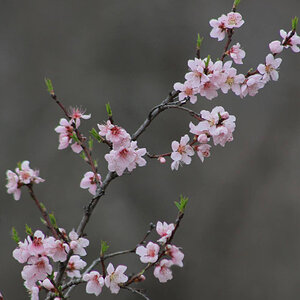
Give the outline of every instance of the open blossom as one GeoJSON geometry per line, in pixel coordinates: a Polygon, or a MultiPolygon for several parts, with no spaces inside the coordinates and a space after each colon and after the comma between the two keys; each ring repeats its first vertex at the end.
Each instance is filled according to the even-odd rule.
{"type": "Polygon", "coordinates": [[[55,128],[55,130],[58,134],[59,132],[59,144],[58,149],[61,150],[67,148],[72,141],[72,137],[71,136],[73,135],[74,129],[71,123],[71,122],[64,118],[63,118],[61,119],[60,120],[60,125],[55,128]]]}
{"type": "Polygon", "coordinates": [[[45,254],[45,250],[44,245],[45,237],[43,233],[39,230],[36,230],[33,236],[33,239],[30,237],[27,238],[28,242],[28,250],[31,255],[36,256],[43,255],[45,254]]]}
{"type": "Polygon", "coordinates": [[[240,48],[240,44],[238,43],[234,45],[233,45],[228,52],[230,56],[234,61],[237,64],[243,64],[242,59],[245,58],[246,53],[245,52],[245,51],[240,48]]]}
{"type": "Polygon", "coordinates": [[[227,20],[227,16],[223,14],[223,15],[216,20],[217,19],[211,19],[209,23],[213,28],[210,33],[210,36],[213,38],[217,38],[219,42],[220,41],[221,41],[225,38],[226,32],[226,26],[225,24],[227,20]]]}
{"type": "Polygon", "coordinates": [[[199,122],[199,123],[196,127],[191,121],[189,125],[190,129],[191,130],[189,131],[199,137],[196,139],[201,143],[206,143],[210,140],[209,139],[207,136],[207,134],[209,130],[209,126],[208,122],[199,122]]]}
{"type": "Polygon", "coordinates": [[[96,271],[91,271],[90,273],[86,274],[84,274],[83,279],[85,281],[87,281],[86,290],[87,293],[90,294],[94,294],[97,296],[100,294],[104,285],[104,280],[102,276],[96,271]]]}
{"type": "Polygon", "coordinates": [[[29,244],[26,238],[23,244],[23,242],[18,242],[18,246],[13,252],[13,256],[19,263],[23,263],[27,262],[28,258],[33,255],[28,251],[28,246],[29,244]]]}
{"type": "Polygon", "coordinates": [[[272,54],[268,54],[266,58],[266,64],[260,64],[257,69],[258,69],[259,73],[263,75],[263,77],[262,79],[267,82],[268,80],[269,82],[270,78],[275,81],[277,81],[279,77],[278,71],[277,70],[279,67],[282,61],[282,59],[280,58],[276,58],[276,60],[272,54]]]}
{"type": "Polygon", "coordinates": [[[174,263],[170,260],[164,259],[163,258],[155,268],[154,271],[154,276],[162,283],[164,283],[173,278],[171,269],[170,268],[173,264],[174,263]]]}
{"type": "Polygon", "coordinates": [[[89,240],[85,238],[81,237],[79,237],[77,233],[73,230],[69,233],[69,237],[71,241],[70,243],[70,247],[73,251],[74,254],[77,254],[81,256],[85,256],[87,254],[85,249],[83,249],[89,245],[89,240]]]}
{"type": "Polygon", "coordinates": [[[111,142],[113,144],[113,148],[116,149],[126,144],[130,141],[131,137],[130,136],[126,131],[126,130],[119,126],[112,124],[110,120],[108,120],[105,125],[100,125],[98,124],[99,131],[99,135],[105,137],[107,141],[111,142]]]}
{"type": "MultiPolygon", "coordinates": [[[[209,129],[209,133],[212,137],[215,145],[219,145],[224,146],[228,142],[233,140],[232,134],[235,129],[235,122],[236,118],[225,111],[223,107],[217,105],[211,112],[204,110],[201,111],[201,117],[207,121],[205,121],[210,125],[209,129]]],[[[205,148],[203,154],[209,149],[209,148],[205,148]]],[[[198,155],[202,161],[201,154],[199,152],[198,155]]],[[[209,156],[209,152],[205,155],[209,156]]],[[[200,148],[199,147],[198,151],[202,149],[200,148]]]]}
{"type": "Polygon", "coordinates": [[[120,289],[119,284],[121,283],[125,283],[128,279],[128,277],[123,273],[126,271],[127,267],[123,265],[119,265],[115,270],[113,264],[111,263],[110,262],[107,268],[107,274],[105,278],[105,285],[110,289],[112,293],[116,294],[118,293],[120,289]]]}
{"type": "MultiPolygon", "coordinates": [[[[89,189],[89,191],[92,195],[96,195],[97,185],[96,178],[94,173],[90,171],[89,171],[85,173],[83,178],[82,179],[80,183],[80,187],[84,189],[89,189]]],[[[102,184],[101,179],[101,175],[99,174],[97,174],[97,178],[100,183],[100,185],[102,184]]]]}
{"type": "Polygon", "coordinates": [[[278,54],[282,52],[283,50],[283,46],[280,41],[276,40],[277,41],[274,41],[269,44],[269,48],[272,53],[274,54],[278,54]]]}
{"type": "Polygon", "coordinates": [[[180,143],[176,141],[172,141],[172,147],[173,153],[172,151],[171,157],[173,160],[171,167],[172,170],[178,170],[179,165],[182,164],[187,164],[187,165],[191,163],[191,158],[190,156],[194,155],[194,151],[192,147],[188,144],[189,140],[189,137],[190,136],[186,135],[181,138],[180,143]]]}
{"type": "Polygon", "coordinates": [[[204,159],[205,158],[206,158],[210,156],[210,150],[211,146],[208,144],[203,144],[195,146],[195,151],[196,151],[198,156],[203,163],[204,159]]]}
{"type": "Polygon", "coordinates": [[[82,109],[77,107],[71,107],[70,110],[69,114],[72,121],[75,122],[75,125],[77,129],[80,125],[80,119],[89,119],[91,118],[91,114],[84,114],[85,112],[86,111],[82,109]]]}
{"type": "Polygon", "coordinates": [[[183,261],[184,255],[180,249],[174,245],[167,245],[166,248],[166,254],[170,256],[173,263],[175,265],[180,266],[178,267],[183,267],[183,261]]]}
{"type": "Polygon", "coordinates": [[[234,28],[238,28],[242,26],[244,23],[244,19],[243,21],[242,17],[240,13],[233,12],[231,12],[227,14],[227,18],[225,20],[225,26],[230,29],[234,28]]]}
{"type": "MultiPolygon", "coordinates": [[[[286,48],[292,47],[291,48],[291,50],[296,53],[300,52],[300,49],[298,45],[300,45],[300,37],[299,37],[296,32],[288,41],[285,47],[286,48]]],[[[286,42],[286,38],[291,35],[291,30],[288,34],[286,31],[282,30],[280,30],[280,34],[283,39],[283,41],[282,43],[286,42]]]]}
{"type": "Polygon", "coordinates": [[[49,262],[48,258],[44,256],[38,257],[33,256],[28,259],[28,265],[24,266],[23,270],[21,273],[22,277],[25,281],[26,286],[29,288],[35,285],[35,282],[39,280],[43,280],[49,275],[52,273],[52,267],[49,263],[49,262]]]}
{"type": "Polygon", "coordinates": [[[66,261],[67,257],[67,253],[69,252],[69,248],[68,244],[56,239],[52,237],[47,237],[49,238],[45,239],[44,245],[47,255],[52,258],[54,262],[58,262],[58,261],[62,262],[66,261]]]}
{"type": "Polygon", "coordinates": [[[131,142],[119,148],[111,150],[110,153],[105,155],[105,159],[107,160],[108,164],[108,169],[112,172],[116,172],[118,176],[121,176],[127,168],[130,173],[137,166],[146,166],[146,161],[143,157],[146,153],[146,149],[142,148],[138,149],[136,140],[131,142]]]}
{"type": "Polygon", "coordinates": [[[21,195],[21,190],[18,183],[19,182],[19,178],[18,178],[17,174],[16,174],[10,170],[9,169],[6,173],[8,183],[6,185],[8,195],[9,194],[13,194],[15,200],[19,200],[21,195]]]}
{"type": "Polygon", "coordinates": [[[205,82],[204,84],[200,86],[199,91],[200,95],[207,98],[208,100],[212,100],[212,99],[217,97],[218,95],[218,91],[217,93],[218,87],[216,83],[217,82],[214,82],[210,80],[210,81],[205,82]]]}
{"type": "Polygon", "coordinates": [[[158,221],[156,227],[156,229],[157,233],[162,237],[157,241],[161,243],[166,243],[167,239],[171,236],[173,231],[175,227],[173,223],[168,224],[165,222],[161,223],[163,222],[158,221]]]}
{"type": "Polygon", "coordinates": [[[81,259],[80,258],[78,255],[72,255],[69,261],[66,269],[67,275],[71,278],[75,277],[80,278],[81,276],[80,272],[79,270],[83,269],[87,264],[86,262],[81,259]]]}
{"type": "Polygon", "coordinates": [[[188,97],[189,97],[191,103],[193,104],[197,102],[197,98],[196,94],[198,93],[198,88],[194,86],[191,82],[187,81],[186,80],[183,84],[178,82],[174,84],[174,88],[176,91],[180,91],[179,96],[179,100],[181,101],[188,97]]]}
{"type": "Polygon", "coordinates": [[[191,71],[192,72],[188,72],[185,76],[185,79],[189,82],[194,86],[196,87],[208,81],[209,81],[209,79],[207,75],[205,74],[204,69],[205,65],[203,64],[201,59],[196,58],[193,60],[189,60],[188,62],[188,66],[191,71]]]}
{"type": "Polygon", "coordinates": [[[157,244],[150,242],[145,246],[147,247],[141,246],[137,247],[136,252],[136,254],[140,256],[140,258],[141,262],[146,263],[153,263],[157,261],[158,257],[158,253],[160,248],[157,244]]]}
{"type": "Polygon", "coordinates": [[[240,97],[243,98],[249,94],[251,96],[255,96],[258,92],[258,90],[264,87],[265,83],[262,79],[262,75],[258,74],[254,74],[245,79],[245,80],[241,86],[241,92],[240,97]]]}

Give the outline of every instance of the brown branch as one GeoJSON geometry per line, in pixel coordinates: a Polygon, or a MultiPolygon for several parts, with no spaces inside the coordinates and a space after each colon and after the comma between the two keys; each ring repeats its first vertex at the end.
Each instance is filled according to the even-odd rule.
{"type": "Polygon", "coordinates": [[[145,299],[148,300],[150,300],[150,298],[149,298],[140,290],[136,289],[126,286],[119,286],[122,288],[128,290],[141,296],[145,299]]]}
{"type": "Polygon", "coordinates": [[[34,192],[31,184],[29,184],[25,186],[27,186],[31,197],[34,201],[36,205],[40,211],[43,217],[46,222],[48,227],[51,231],[53,236],[58,240],[60,239],[58,235],[56,230],[52,224],[46,211],[41,205],[36,196],[34,192]]]}

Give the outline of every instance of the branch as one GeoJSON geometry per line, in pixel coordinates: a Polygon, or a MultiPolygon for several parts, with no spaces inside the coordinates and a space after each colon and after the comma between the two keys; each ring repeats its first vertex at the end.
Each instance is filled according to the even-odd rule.
{"type": "Polygon", "coordinates": [[[132,288],[127,286],[119,286],[122,288],[128,290],[141,296],[142,296],[144,299],[149,300],[151,299],[147,297],[144,293],[137,289],[132,288]]]}

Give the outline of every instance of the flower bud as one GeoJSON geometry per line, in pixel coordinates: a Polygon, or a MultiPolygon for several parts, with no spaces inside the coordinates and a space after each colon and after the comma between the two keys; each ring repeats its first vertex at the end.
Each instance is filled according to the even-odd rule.
{"type": "Polygon", "coordinates": [[[166,163],[166,159],[164,157],[160,156],[158,159],[161,164],[162,164],[166,163]]]}
{"type": "Polygon", "coordinates": [[[283,49],[283,47],[280,42],[281,41],[275,40],[277,41],[274,41],[269,44],[269,48],[272,53],[275,54],[281,53],[283,49]]]}

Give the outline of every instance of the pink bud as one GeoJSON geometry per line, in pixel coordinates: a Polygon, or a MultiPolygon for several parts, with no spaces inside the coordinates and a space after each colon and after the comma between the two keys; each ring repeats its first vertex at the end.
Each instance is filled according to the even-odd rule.
{"type": "Polygon", "coordinates": [[[200,134],[198,137],[198,142],[204,144],[208,142],[208,139],[206,134],[200,134]]]}
{"type": "Polygon", "coordinates": [[[281,41],[275,40],[277,41],[274,41],[269,44],[269,48],[272,53],[275,54],[281,53],[283,49],[283,47],[280,42],[281,41]]]}
{"type": "Polygon", "coordinates": [[[163,157],[159,157],[158,159],[161,164],[162,164],[166,163],[166,159],[163,157]]]}
{"type": "Polygon", "coordinates": [[[228,112],[225,112],[221,113],[221,116],[223,120],[225,120],[229,118],[229,113],[228,112]]]}

